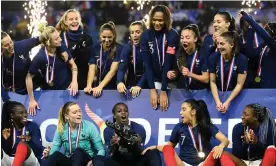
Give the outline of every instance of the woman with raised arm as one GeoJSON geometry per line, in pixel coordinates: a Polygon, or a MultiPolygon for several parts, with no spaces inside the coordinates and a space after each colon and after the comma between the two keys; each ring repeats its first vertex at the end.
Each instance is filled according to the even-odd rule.
{"type": "Polygon", "coordinates": [[[276,23],[269,23],[263,28],[245,12],[242,11],[241,14],[242,14],[242,18],[248,22],[252,27],[261,37],[264,41],[265,46],[262,51],[258,56],[258,68],[256,72],[257,74],[255,81],[259,83],[261,88],[276,88],[276,59],[276,23]]]}

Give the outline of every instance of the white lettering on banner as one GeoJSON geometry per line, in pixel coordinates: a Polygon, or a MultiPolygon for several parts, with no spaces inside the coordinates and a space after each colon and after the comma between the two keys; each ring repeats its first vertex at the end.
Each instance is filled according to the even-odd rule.
{"type": "Polygon", "coordinates": [[[135,122],[143,126],[146,132],[145,146],[147,143],[148,143],[151,137],[151,126],[149,122],[148,121],[148,120],[140,118],[130,118],[130,120],[135,122]]]}
{"type": "Polygon", "coordinates": [[[46,130],[49,125],[56,125],[57,127],[58,120],[56,119],[48,119],[44,121],[43,121],[40,126],[42,141],[42,145],[45,147],[51,146],[51,143],[53,142],[48,142],[46,139],[46,130]]]}
{"type": "Polygon", "coordinates": [[[221,123],[221,119],[217,118],[211,118],[211,120],[213,123],[214,124],[220,125],[221,123]]]}
{"type": "Polygon", "coordinates": [[[169,124],[175,124],[179,123],[179,118],[159,118],[158,136],[158,145],[163,145],[167,143],[168,141],[165,140],[166,135],[167,136],[170,136],[172,131],[173,130],[166,130],[166,125],[169,124]]]}
{"type": "Polygon", "coordinates": [[[228,148],[232,148],[232,132],[235,125],[241,122],[241,121],[240,117],[239,119],[229,119],[228,122],[228,139],[230,143],[229,142],[228,148]]]}

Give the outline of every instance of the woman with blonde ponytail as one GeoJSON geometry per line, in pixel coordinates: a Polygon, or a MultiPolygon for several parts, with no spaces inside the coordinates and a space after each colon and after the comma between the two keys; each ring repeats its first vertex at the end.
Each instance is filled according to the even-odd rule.
{"type": "Polygon", "coordinates": [[[116,81],[116,77],[117,71],[119,67],[120,57],[123,46],[120,44],[116,42],[116,37],[117,37],[115,24],[114,23],[110,21],[110,22],[103,24],[100,29],[100,42],[96,48],[97,48],[96,55],[97,53],[96,59],[97,57],[97,87],[96,87],[92,89],[94,98],[95,97],[99,97],[101,95],[103,88],[108,89],[113,89],[113,90],[117,89],[116,81]]]}
{"type": "Polygon", "coordinates": [[[78,85],[77,78],[78,70],[76,65],[74,61],[71,57],[70,53],[65,46],[61,44],[61,39],[58,32],[55,28],[51,26],[47,26],[47,23],[43,23],[39,25],[39,31],[41,32],[40,37],[41,42],[43,46],[39,51],[31,63],[26,79],[27,90],[30,98],[29,107],[28,111],[32,116],[36,114],[36,108],[40,109],[39,108],[38,104],[35,99],[33,93],[33,82],[32,78],[36,75],[42,74],[43,79],[43,85],[41,88],[44,90],[61,90],[70,89],[70,95],[75,96],[78,91],[78,85]],[[68,63],[70,64],[72,73],[69,72],[68,67],[68,63]]]}
{"type": "Polygon", "coordinates": [[[104,158],[105,152],[103,144],[99,133],[95,125],[88,121],[82,119],[82,112],[78,104],[73,102],[66,102],[59,112],[58,123],[57,127],[51,148],[49,147],[44,150],[43,155],[44,160],[42,165],[49,166],[69,165],[72,166],[86,166],[92,163],[97,166],[104,166],[104,158]],[[64,154],[60,152],[62,145],[65,150],[64,154]]]}
{"type": "Polygon", "coordinates": [[[57,23],[56,28],[59,32],[63,42],[69,50],[78,68],[79,73],[78,74],[78,88],[83,91],[89,93],[92,91],[92,84],[95,76],[96,68],[95,54],[95,50],[93,46],[93,39],[89,34],[84,31],[80,13],[75,9],[68,9],[63,15],[59,22],[57,23]]]}

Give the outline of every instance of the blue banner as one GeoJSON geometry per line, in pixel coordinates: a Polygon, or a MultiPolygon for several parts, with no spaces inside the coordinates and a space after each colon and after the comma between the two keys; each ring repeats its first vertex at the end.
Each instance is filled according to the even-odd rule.
{"type": "MultiPolygon", "coordinates": [[[[217,125],[221,132],[225,134],[231,142],[231,140],[232,130],[235,124],[241,122],[241,115],[244,108],[247,104],[254,103],[259,103],[271,109],[275,118],[276,116],[276,89],[265,90],[263,89],[257,89],[255,90],[243,90],[235,100],[231,104],[227,113],[223,114],[218,112],[213,98],[211,92],[207,90],[195,91],[188,93],[184,90],[175,90],[169,91],[169,109],[165,112],[161,112],[159,108],[157,110],[153,110],[149,101],[149,90],[143,90],[138,98],[132,99],[130,95],[124,96],[120,95],[117,91],[110,91],[104,90],[102,96],[96,99],[91,96],[85,94],[81,91],[76,98],[69,95],[69,91],[40,91],[34,92],[37,103],[38,102],[40,109],[35,117],[28,116],[28,119],[35,121],[40,126],[42,137],[43,145],[47,146],[51,144],[56,127],[58,114],[60,108],[65,103],[69,101],[74,101],[78,103],[82,110],[84,119],[92,121],[98,126],[101,131],[106,127],[104,121],[108,120],[112,120],[112,109],[115,104],[119,102],[125,102],[129,108],[130,119],[144,126],[147,135],[146,140],[146,146],[166,143],[168,140],[174,125],[178,123],[180,119],[180,109],[181,105],[186,99],[193,98],[197,100],[202,99],[207,103],[208,107],[213,123],[217,125]]],[[[12,93],[9,93],[11,99],[23,103],[28,109],[28,96],[24,96],[12,93]]],[[[231,92],[226,92],[224,95],[220,94],[221,102],[225,101],[231,92]]],[[[232,148],[232,144],[230,142],[228,148],[232,148]]]]}

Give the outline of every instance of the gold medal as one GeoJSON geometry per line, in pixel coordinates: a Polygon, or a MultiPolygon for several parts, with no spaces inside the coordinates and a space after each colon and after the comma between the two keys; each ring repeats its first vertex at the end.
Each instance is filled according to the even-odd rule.
{"type": "Polygon", "coordinates": [[[261,77],[257,76],[256,78],[255,76],[255,82],[259,83],[261,81],[261,77]]]}
{"type": "Polygon", "coordinates": [[[52,81],[47,84],[52,87],[53,85],[54,87],[54,82],[52,81]]]}
{"type": "Polygon", "coordinates": [[[198,156],[201,158],[204,158],[205,157],[205,153],[201,151],[202,152],[198,152],[198,156]]]}

